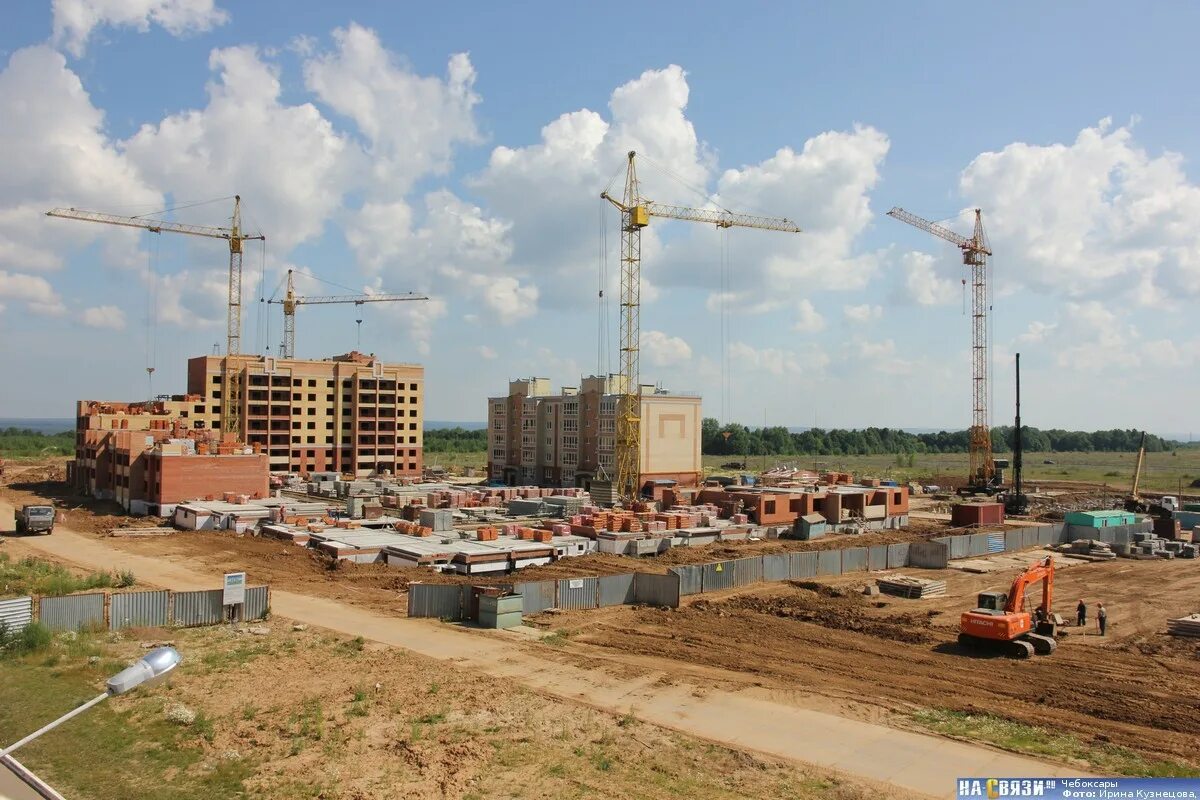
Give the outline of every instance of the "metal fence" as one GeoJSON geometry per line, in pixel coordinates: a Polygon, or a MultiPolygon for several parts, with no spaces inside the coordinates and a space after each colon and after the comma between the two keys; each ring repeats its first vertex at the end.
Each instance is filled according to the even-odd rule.
{"type": "Polygon", "coordinates": [[[31,596],[0,600],[0,625],[10,630],[22,628],[32,622],[33,616],[33,601],[31,596]]]}
{"type": "Polygon", "coordinates": [[[41,597],[39,605],[39,621],[52,630],[76,630],[87,627],[102,627],[105,622],[105,593],[93,593],[55,597],[41,597]]]}
{"type": "Polygon", "coordinates": [[[270,606],[270,593],[269,586],[265,586],[249,587],[245,589],[245,601],[242,607],[242,619],[246,621],[262,620],[268,615],[270,606]]]}
{"type": "Polygon", "coordinates": [[[862,571],[867,569],[868,561],[868,552],[867,548],[860,547],[841,549],[841,573],[856,571],[862,571]]]}
{"type": "Polygon", "coordinates": [[[223,591],[219,589],[173,593],[173,618],[175,624],[184,627],[190,627],[219,624],[224,621],[223,591]]]}
{"type": "Polygon", "coordinates": [[[682,566],[678,567],[670,567],[667,571],[679,577],[679,592],[681,596],[685,596],[702,592],[702,583],[703,569],[699,566],[682,566]]]}
{"type": "Polygon", "coordinates": [[[436,585],[415,583],[409,585],[408,604],[408,616],[413,617],[428,617],[458,621],[463,618],[462,600],[462,591],[460,585],[436,585]]]}
{"type": "Polygon", "coordinates": [[[679,604],[680,594],[679,590],[680,580],[678,575],[671,573],[664,575],[658,575],[646,573],[636,573],[634,583],[636,602],[656,606],[676,608],[679,604]]]}
{"type": "Polygon", "coordinates": [[[532,614],[556,607],[557,582],[553,580],[521,583],[514,586],[514,592],[521,594],[523,598],[523,614],[532,614]]]}
{"type": "Polygon", "coordinates": [[[790,558],[787,554],[781,555],[768,555],[762,556],[762,579],[765,581],[782,581],[792,578],[790,558]]]}
{"type": "Polygon", "coordinates": [[[634,573],[599,577],[597,581],[598,591],[597,604],[601,607],[632,604],[636,601],[635,578],[634,573]]]}
{"type": "Polygon", "coordinates": [[[109,624],[110,630],[117,630],[128,627],[158,627],[167,625],[169,618],[170,594],[167,590],[112,594],[110,603],[109,624]]]}
{"type": "Polygon", "coordinates": [[[562,579],[558,581],[558,607],[565,610],[580,610],[593,609],[597,607],[597,577],[592,577],[562,579]]]}
{"type": "Polygon", "coordinates": [[[833,576],[841,574],[842,568],[842,554],[840,550],[825,550],[817,552],[817,576],[833,576]]]}

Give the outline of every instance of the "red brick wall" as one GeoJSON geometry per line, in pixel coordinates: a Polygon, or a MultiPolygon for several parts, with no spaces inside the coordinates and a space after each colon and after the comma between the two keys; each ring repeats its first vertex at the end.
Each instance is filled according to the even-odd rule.
{"type": "Polygon", "coordinates": [[[267,454],[218,456],[162,456],[155,454],[149,456],[148,468],[157,478],[157,496],[146,497],[149,503],[169,504],[210,497],[219,498],[225,492],[233,492],[259,498],[269,496],[269,460],[267,454]]]}

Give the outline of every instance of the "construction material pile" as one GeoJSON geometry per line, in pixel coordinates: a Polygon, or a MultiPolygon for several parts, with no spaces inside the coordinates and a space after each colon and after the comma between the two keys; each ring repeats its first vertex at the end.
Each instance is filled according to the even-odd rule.
{"type": "Polygon", "coordinates": [[[1116,558],[1116,554],[1108,543],[1092,539],[1078,539],[1071,542],[1050,548],[1058,552],[1090,560],[1110,560],[1116,558]]]}
{"type": "Polygon", "coordinates": [[[1200,638],[1200,613],[1195,613],[1188,616],[1176,619],[1167,620],[1167,632],[1171,635],[1200,638]]]}
{"type": "Polygon", "coordinates": [[[1200,545],[1190,542],[1175,540],[1164,539],[1152,533],[1144,533],[1140,532],[1132,534],[1132,540],[1129,546],[1129,555],[1136,557],[1153,557],[1170,559],[1177,558],[1196,559],[1200,553],[1200,545]]]}
{"type": "Polygon", "coordinates": [[[878,579],[877,584],[881,592],[890,595],[913,599],[919,599],[946,595],[946,582],[942,580],[935,580],[911,577],[904,575],[890,575],[878,579]]]}

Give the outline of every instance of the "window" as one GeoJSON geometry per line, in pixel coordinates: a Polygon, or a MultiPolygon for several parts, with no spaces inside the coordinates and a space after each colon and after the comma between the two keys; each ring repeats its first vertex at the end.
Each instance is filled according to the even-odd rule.
{"type": "Polygon", "coordinates": [[[205,410],[205,406],[201,405],[195,405],[193,408],[193,412],[197,414],[203,414],[205,410]]]}
{"type": "Polygon", "coordinates": [[[220,385],[223,381],[222,376],[218,375],[214,375],[212,378],[212,383],[215,385],[220,385]]]}
{"type": "Polygon", "coordinates": [[[492,455],[495,460],[504,460],[506,457],[506,453],[505,449],[501,448],[496,448],[492,450],[492,455]]]}
{"type": "Polygon", "coordinates": [[[562,445],[564,449],[569,449],[574,450],[578,448],[578,436],[574,435],[562,437],[562,445]]]}
{"type": "Polygon", "coordinates": [[[333,430],[335,424],[331,421],[327,421],[325,424],[325,429],[328,430],[333,430]]]}
{"type": "Polygon", "coordinates": [[[220,399],[222,394],[220,390],[215,390],[211,392],[211,397],[214,399],[220,399]]]}
{"type": "Polygon", "coordinates": [[[562,430],[565,432],[578,432],[578,419],[564,419],[562,425],[562,430]]]}
{"type": "Polygon", "coordinates": [[[567,451],[562,454],[561,461],[563,465],[572,466],[577,465],[577,453],[574,451],[567,451]]]}
{"type": "Polygon", "coordinates": [[[408,443],[413,444],[415,444],[417,440],[417,437],[413,436],[409,436],[408,439],[408,443]]]}
{"type": "Polygon", "coordinates": [[[300,442],[300,436],[293,436],[292,439],[292,443],[295,444],[299,444],[300,442]]]}
{"type": "Polygon", "coordinates": [[[411,383],[409,386],[410,391],[416,392],[419,386],[415,383],[411,383]]]}
{"type": "Polygon", "coordinates": [[[306,426],[308,430],[314,430],[316,426],[316,422],[308,422],[306,426]]]}
{"type": "Polygon", "coordinates": [[[348,404],[352,402],[352,396],[348,394],[344,394],[342,397],[342,401],[344,404],[348,404]]]}
{"type": "Polygon", "coordinates": [[[311,402],[316,402],[316,394],[312,393],[308,394],[308,401],[311,402]]]}
{"type": "Polygon", "coordinates": [[[290,398],[294,401],[299,401],[302,399],[302,395],[298,393],[293,393],[290,398]]]}
{"type": "Polygon", "coordinates": [[[409,414],[410,417],[416,417],[417,415],[417,410],[415,409],[410,409],[409,414]]]}
{"type": "Polygon", "coordinates": [[[341,426],[343,430],[349,430],[351,427],[351,422],[349,421],[343,421],[341,426]]]}
{"type": "Polygon", "coordinates": [[[295,429],[299,429],[301,426],[301,422],[297,420],[292,422],[292,428],[295,429]]]}
{"type": "Polygon", "coordinates": [[[292,384],[292,385],[297,387],[302,386],[302,380],[298,379],[293,379],[292,384]]]}
{"type": "Polygon", "coordinates": [[[316,414],[316,409],[314,408],[308,408],[306,412],[308,416],[315,416],[316,414]]]}
{"type": "Polygon", "coordinates": [[[418,452],[414,449],[410,449],[412,450],[409,450],[409,456],[412,457],[416,457],[417,453],[418,452]]]}
{"type": "Polygon", "coordinates": [[[213,406],[212,405],[210,414],[211,413],[215,415],[220,413],[220,409],[219,406],[213,406]]]}
{"type": "Polygon", "coordinates": [[[325,412],[327,415],[331,415],[331,416],[335,414],[335,408],[331,406],[326,408],[325,412]]]}
{"type": "Polygon", "coordinates": [[[327,388],[331,388],[335,387],[335,381],[331,379],[326,381],[326,384],[327,388]]]}
{"type": "Polygon", "coordinates": [[[409,430],[415,431],[417,428],[416,423],[410,423],[409,426],[409,430]]]}
{"type": "Polygon", "coordinates": [[[332,444],[333,442],[333,437],[328,435],[325,439],[325,443],[328,444],[332,444]]]}
{"type": "Polygon", "coordinates": [[[309,379],[307,385],[310,387],[316,387],[316,380],[314,379],[309,379]]]}
{"type": "MultiPolygon", "coordinates": [[[[315,437],[313,436],[307,436],[306,439],[306,443],[311,444],[315,444],[315,437]]],[[[311,456],[311,451],[310,454],[311,456]]]]}
{"type": "Polygon", "coordinates": [[[310,458],[315,458],[316,452],[315,454],[315,450],[308,450],[307,453],[307,457],[310,458]]]}

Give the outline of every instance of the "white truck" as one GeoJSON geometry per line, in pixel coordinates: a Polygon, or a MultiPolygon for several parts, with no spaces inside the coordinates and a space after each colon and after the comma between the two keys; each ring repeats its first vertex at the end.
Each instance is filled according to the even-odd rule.
{"type": "Polygon", "coordinates": [[[24,505],[15,515],[16,529],[17,533],[39,533],[52,534],[56,515],[54,507],[49,505],[24,505]]]}

